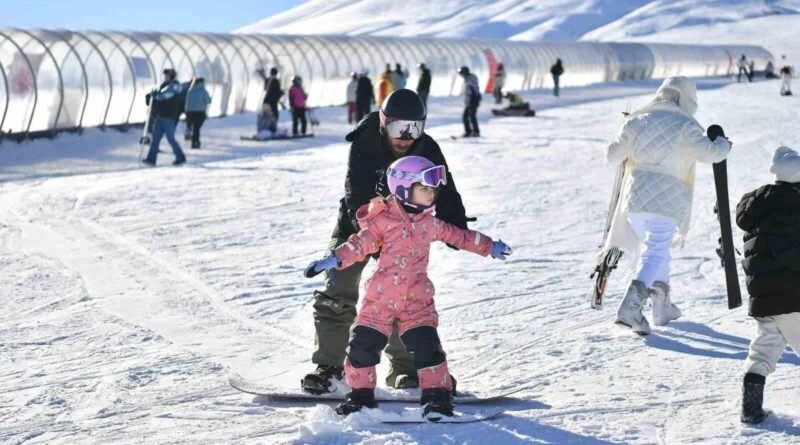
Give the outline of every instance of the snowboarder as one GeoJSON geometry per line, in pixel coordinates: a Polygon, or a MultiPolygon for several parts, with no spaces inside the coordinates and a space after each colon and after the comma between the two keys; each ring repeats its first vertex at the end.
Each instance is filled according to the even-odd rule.
{"type": "Polygon", "coordinates": [[[357,94],[358,78],[358,74],[355,72],[351,72],[351,81],[348,83],[346,92],[347,108],[347,119],[349,124],[353,124],[358,122],[357,118],[356,105],[357,94]]]}
{"type": "MultiPolygon", "coordinates": [[[[452,394],[453,384],[437,332],[438,320],[434,300],[434,287],[426,273],[431,242],[441,241],[478,254],[503,260],[512,253],[511,248],[501,241],[494,241],[486,235],[454,226],[432,216],[438,191],[447,181],[447,171],[445,165],[436,165],[428,159],[420,156],[407,156],[394,161],[387,170],[387,184],[390,194],[388,198],[377,196],[360,208],[355,215],[361,230],[322,259],[311,263],[305,270],[305,277],[311,277],[329,269],[343,269],[363,261],[367,256],[380,252],[376,270],[368,282],[366,294],[356,318],[344,364],[346,381],[351,388],[345,401],[335,408],[338,414],[346,415],[366,407],[375,408],[376,366],[379,362],[381,352],[392,335],[395,322],[403,343],[412,354],[414,367],[422,390],[420,402],[423,407],[423,416],[453,416],[452,394]]],[[[401,135],[416,131],[412,125],[399,121],[394,130],[401,135]]]]}
{"type": "Polygon", "coordinates": [[[501,62],[497,67],[497,68],[494,74],[494,84],[493,93],[495,98],[496,104],[502,104],[503,94],[502,90],[505,84],[506,74],[504,66],[501,62]]]}
{"type": "Polygon", "coordinates": [[[462,117],[465,132],[463,137],[480,137],[480,132],[477,117],[477,108],[479,107],[482,97],[477,77],[471,73],[468,67],[463,66],[458,69],[458,73],[463,79],[461,94],[464,102],[464,111],[462,117]]]}
{"type": "Polygon", "coordinates": [[[775,371],[777,362],[788,343],[796,354],[800,355],[800,261],[800,182],[800,157],[796,151],[784,146],[775,150],[771,171],[776,177],[776,183],[766,185],[744,195],[737,207],[736,223],[744,232],[744,257],[742,264],[747,277],[747,286],[749,294],[749,315],[756,319],[758,328],[756,337],[751,340],[744,377],[741,422],[755,424],[762,422],[768,416],[762,405],[766,376],[775,371]]]}
{"type": "Polygon", "coordinates": [[[780,92],[781,96],[792,96],[791,85],[791,81],[793,74],[793,70],[792,66],[785,62],[785,55],[782,55],[782,61],[783,65],[780,70],[779,74],[780,73],[782,81],[780,92]]]}
{"type": "Polygon", "coordinates": [[[185,105],[185,110],[187,126],[191,129],[191,149],[199,149],[201,145],[200,140],[200,130],[207,117],[207,109],[211,102],[211,98],[204,85],[204,78],[200,77],[196,77],[192,81],[188,88],[185,105]]]}
{"type": "Polygon", "coordinates": [[[738,69],[737,82],[741,82],[741,78],[743,73],[747,78],[748,76],[748,62],[745,55],[743,53],[737,63],[738,69]]]}
{"type": "Polygon", "coordinates": [[[555,64],[551,67],[550,71],[553,78],[554,88],[553,92],[554,96],[558,97],[560,93],[560,76],[564,74],[564,69],[560,58],[558,58],[555,64]]]}
{"type": "Polygon", "coordinates": [[[424,104],[427,108],[427,100],[430,90],[431,83],[432,79],[430,70],[426,67],[425,63],[420,63],[418,66],[420,70],[420,77],[418,81],[417,88],[417,92],[424,104]]]}
{"type": "MultiPolygon", "coordinates": [[[[433,138],[423,132],[426,116],[425,107],[418,95],[411,90],[403,89],[391,94],[380,111],[368,114],[346,138],[351,144],[345,184],[345,194],[341,201],[338,220],[327,248],[332,249],[346,242],[349,236],[357,232],[360,225],[355,216],[358,209],[375,197],[389,195],[385,171],[393,161],[408,155],[423,156],[436,165],[448,166],[443,153],[433,138]]],[[[346,268],[326,272],[325,287],[314,292],[314,326],[316,331],[315,350],[311,360],[318,368],[303,379],[303,389],[308,392],[323,393],[329,390],[331,377],[341,379],[349,330],[355,317],[361,273],[368,261],[360,261],[346,268]]],[[[389,387],[408,388],[417,386],[417,376],[410,357],[397,336],[392,335],[386,352],[390,360],[390,372],[385,382],[389,387]]],[[[437,198],[436,217],[463,229],[467,229],[467,219],[461,197],[456,188],[450,171],[448,170],[446,184],[441,186],[437,198]]]]}
{"type": "Polygon", "coordinates": [[[272,113],[272,108],[269,104],[263,103],[261,112],[257,116],[257,132],[253,139],[262,140],[285,137],[288,133],[287,129],[278,129],[278,121],[272,113]]]}
{"type": "Polygon", "coordinates": [[[627,117],[617,138],[608,146],[606,154],[608,162],[615,165],[628,161],[620,198],[615,210],[611,230],[603,250],[607,252],[614,246],[631,253],[636,265],[641,242],[645,247],[635,276],[619,306],[616,323],[630,327],[641,335],[650,334],[650,326],[642,311],[648,298],[653,297],[653,320],[656,325],[664,325],[681,316],[681,312],[670,300],[670,246],[674,238],[682,243],[686,236],[690,222],[696,161],[707,163],[716,163],[726,158],[731,147],[730,141],[720,136],[714,141],[709,140],[693,116],[697,110],[696,87],[688,77],[671,77],[664,80],[650,103],[627,117]]]}
{"type": "Polygon", "coordinates": [[[375,102],[375,97],[373,85],[368,75],[368,69],[363,69],[359,77],[356,93],[356,122],[360,122],[363,118],[371,112],[371,107],[375,102]]]}
{"type": "Polygon", "coordinates": [[[292,115],[292,136],[298,136],[298,123],[301,123],[301,131],[302,135],[305,135],[307,130],[307,124],[306,111],[307,113],[306,103],[307,95],[302,86],[302,78],[299,76],[294,76],[292,80],[292,86],[289,91],[290,108],[292,115]]]}
{"type": "Polygon", "coordinates": [[[175,158],[173,165],[179,165],[185,163],[186,159],[183,151],[175,138],[175,133],[177,122],[184,109],[185,103],[182,86],[177,80],[177,74],[174,69],[168,68],[163,71],[165,78],[164,82],[154,91],[146,95],[146,102],[153,101],[152,110],[154,118],[153,133],[149,151],[142,163],[151,166],[156,165],[160,141],[165,135],[173,151],[175,158]]]}
{"type": "Polygon", "coordinates": [[[279,120],[279,115],[278,104],[281,98],[284,94],[284,92],[281,88],[280,81],[277,76],[278,74],[278,69],[274,67],[270,69],[270,75],[266,76],[263,68],[256,69],[256,72],[261,76],[264,81],[264,98],[263,103],[269,104],[271,108],[272,114],[276,120],[279,120]]]}

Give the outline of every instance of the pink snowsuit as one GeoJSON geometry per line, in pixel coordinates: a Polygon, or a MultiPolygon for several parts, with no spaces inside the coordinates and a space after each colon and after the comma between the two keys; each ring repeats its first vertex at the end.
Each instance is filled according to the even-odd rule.
{"type": "MultiPolygon", "coordinates": [[[[441,241],[486,257],[491,253],[492,239],[476,231],[462,229],[438,219],[429,213],[409,214],[396,199],[376,197],[358,210],[356,214],[361,230],[350,237],[348,241],[334,250],[341,263],[337,269],[344,269],[357,262],[363,261],[368,255],[380,251],[376,269],[366,283],[366,293],[355,321],[355,327],[362,326],[377,331],[388,339],[391,335],[394,321],[398,320],[398,332],[402,336],[411,329],[422,327],[438,327],[438,317],[433,300],[434,287],[427,275],[430,246],[433,241],[441,241]]],[[[376,377],[375,366],[355,367],[350,362],[353,343],[351,339],[350,351],[344,363],[347,382],[351,388],[376,388],[376,377]]],[[[441,364],[417,370],[421,388],[451,388],[452,384],[445,359],[441,364]]],[[[379,358],[381,347],[377,352],[379,358]]]]}

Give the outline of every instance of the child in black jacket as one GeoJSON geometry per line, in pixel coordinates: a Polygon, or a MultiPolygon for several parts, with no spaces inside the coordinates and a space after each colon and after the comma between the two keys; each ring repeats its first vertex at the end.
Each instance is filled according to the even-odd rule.
{"type": "Polygon", "coordinates": [[[745,195],[737,207],[736,223],[744,232],[744,258],[742,264],[747,277],[747,288],[750,295],[749,314],[757,319],[758,331],[750,345],[743,385],[742,422],[756,424],[761,422],[768,416],[762,407],[765,377],[775,370],[777,362],[788,343],[796,354],[800,354],[800,154],[787,147],[780,147],[775,151],[771,172],[776,175],[776,183],[763,186],[745,195]]]}

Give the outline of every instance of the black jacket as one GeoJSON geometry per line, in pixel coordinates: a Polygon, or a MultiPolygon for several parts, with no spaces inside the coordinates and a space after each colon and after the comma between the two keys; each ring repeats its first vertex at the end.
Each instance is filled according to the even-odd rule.
{"type": "Polygon", "coordinates": [[[800,184],[780,182],[764,186],[752,192],[745,194],[738,206],[736,220],[738,226],[746,232],[744,236],[744,258],[742,264],[747,277],[747,286],[750,296],[750,315],[756,317],[777,315],[800,311],[800,184]]]}
{"type": "Polygon", "coordinates": [[[431,79],[431,74],[429,68],[423,68],[422,73],[419,79],[417,87],[417,92],[423,91],[428,92],[430,91],[431,79]]]}
{"type": "MultiPolygon", "coordinates": [[[[379,115],[377,111],[367,115],[352,132],[345,137],[351,143],[345,185],[345,196],[342,198],[337,226],[332,236],[345,238],[358,231],[358,225],[355,215],[356,211],[374,197],[380,195],[385,197],[390,194],[386,183],[386,170],[394,160],[390,147],[380,131],[379,115]]],[[[436,217],[462,228],[467,228],[465,212],[461,197],[456,188],[449,167],[447,173],[447,184],[441,188],[436,201],[436,217]]],[[[427,158],[437,165],[448,166],[439,146],[429,135],[423,134],[413,145],[409,154],[427,158]]]]}
{"type": "Polygon", "coordinates": [[[364,76],[360,76],[358,80],[356,94],[356,102],[357,106],[364,108],[370,105],[375,102],[374,89],[371,81],[368,77],[364,76]]]}
{"type": "Polygon", "coordinates": [[[185,109],[186,91],[183,86],[176,79],[171,81],[163,82],[154,93],[147,94],[146,103],[153,99],[152,113],[156,116],[178,120],[185,109]]]}
{"type": "Polygon", "coordinates": [[[280,80],[275,76],[264,77],[262,74],[264,81],[264,85],[265,93],[263,103],[270,104],[276,106],[280,99],[284,94],[283,90],[281,89],[280,80]]]}

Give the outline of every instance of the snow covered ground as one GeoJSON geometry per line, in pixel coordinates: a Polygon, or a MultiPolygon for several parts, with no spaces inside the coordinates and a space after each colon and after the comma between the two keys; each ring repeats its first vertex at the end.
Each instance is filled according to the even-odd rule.
{"type": "MultiPolygon", "coordinates": [[[[519,399],[500,404],[508,414],[493,421],[466,425],[381,425],[362,415],[340,419],[329,404],[277,403],[237,392],[226,384],[231,372],[292,389],[308,370],[313,336],[312,291],[322,281],[304,279],[300,272],[308,261],[322,254],[335,221],[346,165],[344,108],[322,110],[318,138],[257,144],[238,141],[238,135],[252,133],[252,114],[209,121],[202,150],[187,150],[189,165],[173,169],[171,153],[161,153],[157,169],[137,168],[138,134],[89,130],[83,137],[65,134],[53,140],[0,146],[0,442],[18,444],[249,443],[380,444],[386,443],[721,444],[800,444],[800,359],[787,351],[766,386],[766,406],[775,412],[760,428],[743,427],[738,420],[742,366],[754,325],[744,309],[726,310],[724,275],[714,251],[719,228],[712,212],[714,193],[710,166],[699,167],[693,226],[687,247],[673,252],[673,294],[685,317],[643,339],[613,325],[615,307],[630,276],[626,263],[611,281],[607,306],[601,313],[588,309],[592,261],[601,238],[613,168],[604,164],[603,149],[622,123],[620,112],[646,103],[658,82],[638,82],[564,90],[559,101],[542,92],[526,94],[539,114],[534,118],[489,118],[489,98],[480,109],[483,139],[452,140],[447,136],[462,133],[458,99],[433,100],[428,131],[441,142],[474,227],[513,245],[515,254],[505,263],[435,246],[431,262],[444,346],[461,389],[487,392],[524,386],[519,399]]],[[[735,145],[729,163],[732,204],[745,192],[769,181],[771,152],[780,144],[800,147],[796,125],[800,102],[777,95],[779,82],[732,84],[726,78],[701,81],[699,122],[723,124],[735,145]]]]}

